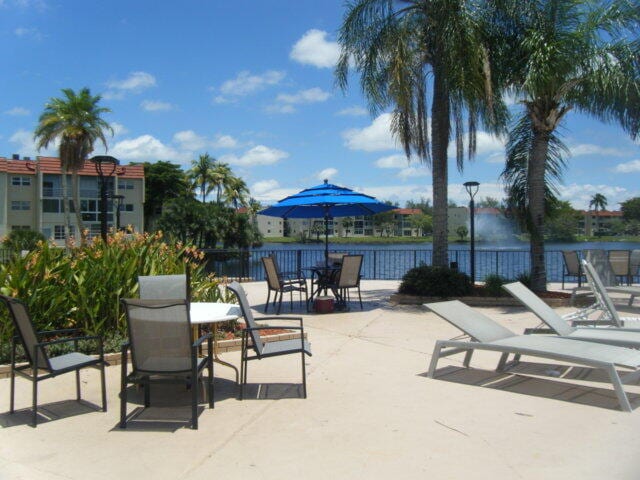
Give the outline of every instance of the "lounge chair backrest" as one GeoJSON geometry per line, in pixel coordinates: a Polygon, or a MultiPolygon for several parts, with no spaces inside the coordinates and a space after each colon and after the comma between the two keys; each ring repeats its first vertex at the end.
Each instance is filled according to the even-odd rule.
{"type": "MultiPolygon", "coordinates": [[[[27,306],[20,300],[11,297],[0,295],[0,299],[6,305],[18,336],[24,349],[26,357],[30,365],[34,366],[34,361],[33,354],[35,346],[39,341],[28,311],[27,306]]],[[[37,367],[47,370],[52,370],[48,357],[44,348],[40,347],[37,351],[37,367]]]]}
{"type": "Polygon", "coordinates": [[[338,265],[342,264],[343,258],[343,257],[348,254],[341,252],[334,252],[328,254],[328,261],[329,265],[338,265]]]}
{"type": "Polygon", "coordinates": [[[458,300],[448,301],[425,304],[423,305],[449,322],[477,341],[485,343],[516,336],[514,332],[500,325],[496,322],[458,300]]]}
{"type": "Polygon", "coordinates": [[[630,276],[634,276],[638,275],[638,271],[640,267],[640,249],[635,249],[631,251],[630,256],[630,276]]]}
{"type": "Polygon", "coordinates": [[[545,302],[533,292],[520,282],[514,282],[502,286],[510,294],[520,301],[523,305],[537,316],[553,330],[558,334],[563,336],[571,334],[575,330],[545,302]]]}
{"type": "Polygon", "coordinates": [[[178,274],[174,275],[165,275],[143,276],[138,276],[139,290],[140,299],[188,299],[188,280],[186,274],[178,274]]]}
{"type": "Polygon", "coordinates": [[[565,266],[568,275],[577,276],[581,274],[581,268],[577,251],[573,250],[566,250],[562,252],[565,266]]]}
{"type": "MultiPolygon", "coordinates": [[[[258,327],[253,316],[249,303],[246,296],[246,293],[243,288],[236,280],[226,287],[236,295],[240,307],[247,326],[253,329],[258,327]]],[[[254,350],[259,356],[262,352],[264,347],[264,343],[261,338],[260,334],[258,330],[251,330],[250,334],[254,350]]]]}
{"type": "Polygon", "coordinates": [[[360,273],[362,265],[363,255],[344,255],[342,258],[342,264],[337,282],[336,281],[338,288],[349,288],[358,286],[360,277],[360,273]]]}
{"type": "Polygon", "coordinates": [[[623,323],[618,314],[613,303],[606,290],[606,288],[602,282],[597,272],[591,263],[586,260],[582,260],[586,277],[594,295],[597,303],[606,310],[606,319],[611,320],[617,327],[622,327],[623,323]]]}
{"type": "Polygon", "coordinates": [[[275,260],[272,256],[268,256],[261,259],[265,270],[266,278],[269,288],[273,290],[279,290],[281,286],[280,277],[275,260]]]}
{"type": "Polygon", "coordinates": [[[189,373],[191,368],[191,356],[192,334],[188,306],[186,300],[123,299],[122,303],[125,310],[134,369],[140,372],[173,373],[189,373]]]}
{"type": "Polygon", "coordinates": [[[609,250],[608,253],[608,259],[613,271],[615,275],[620,276],[625,276],[625,277],[629,275],[630,257],[630,250],[609,250]]]}
{"type": "Polygon", "coordinates": [[[608,256],[606,251],[601,249],[586,250],[586,259],[593,267],[598,274],[602,283],[606,286],[616,286],[617,284],[615,274],[609,262],[608,256]]]}

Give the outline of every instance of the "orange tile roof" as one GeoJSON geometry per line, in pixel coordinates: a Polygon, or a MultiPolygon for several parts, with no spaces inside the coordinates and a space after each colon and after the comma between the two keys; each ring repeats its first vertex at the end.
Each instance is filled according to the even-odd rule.
{"type": "Polygon", "coordinates": [[[623,214],[622,211],[609,211],[605,210],[597,211],[588,211],[582,210],[581,213],[586,215],[587,214],[588,214],[592,217],[622,217],[623,214]]]}
{"type": "Polygon", "coordinates": [[[478,207],[476,208],[475,209],[475,214],[486,214],[497,215],[501,215],[501,211],[499,209],[492,207],[478,207]]]}
{"type": "MultiPolygon", "coordinates": [[[[59,158],[39,156],[34,160],[16,160],[0,157],[0,172],[4,172],[16,174],[35,174],[38,168],[41,173],[60,174],[61,170],[59,158]]],[[[144,179],[144,169],[143,165],[117,165],[116,173],[120,178],[139,179],[144,179]]],[[[84,166],[78,172],[79,175],[90,176],[97,176],[95,164],[86,160],[84,166]]]]}
{"type": "Polygon", "coordinates": [[[394,213],[404,215],[415,215],[420,214],[423,212],[419,209],[403,208],[398,208],[391,211],[394,213]]]}

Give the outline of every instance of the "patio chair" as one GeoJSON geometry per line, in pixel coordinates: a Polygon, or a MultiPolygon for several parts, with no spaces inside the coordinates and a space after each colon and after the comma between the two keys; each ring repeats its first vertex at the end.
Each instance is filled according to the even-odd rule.
{"type": "Polygon", "coordinates": [[[464,366],[468,368],[473,352],[477,350],[496,351],[502,354],[496,370],[504,372],[509,354],[525,355],[559,361],[584,366],[603,371],[610,379],[622,410],[630,412],[631,407],[623,386],[623,381],[631,381],[640,377],[640,352],[628,348],[569,339],[555,336],[535,335],[518,335],[458,300],[426,304],[427,308],[461,330],[470,337],[471,341],[455,340],[437,340],[429,367],[428,376],[434,378],[439,357],[465,352],[464,366]],[[621,380],[616,368],[633,370],[621,380]]]}
{"type": "Polygon", "coordinates": [[[331,252],[333,253],[328,253],[328,263],[329,265],[338,266],[342,264],[343,258],[343,257],[348,254],[344,252],[331,252]]]}
{"type": "Polygon", "coordinates": [[[519,282],[502,285],[510,294],[521,302],[526,308],[537,316],[548,328],[544,329],[539,326],[525,330],[525,334],[534,333],[554,333],[565,338],[582,340],[634,348],[640,348],[640,330],[617,328],[607,328],[575,327],[571,326],[546,303],[532,291],[519,282]]]}
{"type": "Polygon", "coordinates": [[[585,259],[594,267],[605,286],[616,286],[617,282],[615,274],[609,262],[609,258],[606,250],[599,249],[586,250],[585,259]]]}
{"type": "Polygon", "coordinates": [[[623,286],[619,287],[605,287],[594,267],[587,261],[583,259],[583,264],[588,281],[593,293],[601,307],[603,313],[595,322],[590,320],[582,321],[573,321],[574,324],[585,323],[597,325],[599,324],[612,325],[616,327],[629,327],[640,328],[640,318],[632,317],[621,317],[617,311],[608,293],[610,291],[617,293],[626,293],[630,295],[629,305],[631,305],[635,297],[640,294],[640,287],[623,286]]]}
{"type": "Polygon", "coordinates": [[[631,285],[630,276],[630,250],[608,250],[608,259],[611,267],[616,278],[622,278],[622,282],[631,285]]]}
{"type": "Polygon", "coordinates": [[[140,299],[190,299],[190,285],[189,273],[184,274],[164,275],[138,276],[139,292],[140,299]]]}
{"type": "Polygon", "coordinates": [[[632,284],[636,280],[633,278],[639,275],[640,263],[640,249],[632,249],[630,255],[630,280],[632,284]]]}
{"type": "Polygon", "coordinates": [[[127,388],[129,384],[141,385],[144,390],[144,406],[149,408],[151,401],[151,383],[181,383],[191,387],[191,425],[193,429],[198,429],[198,412],[199,382],[202,378],[204,369],[208,369],[208,389],[207,393],[209,408],[214,408],[213,387],[213,351],[211,334],[204,335],[193,343],[192,338],[188,306],[186,300],[157,300],[121,299],[126,315],[129,341],[122,346],[121,355],[121,397],[120,428],[126,428],[127,418],[126,408],[127,398],[127,388]],[[198,358],[198,349],[207,340],[207,356],[198,358]],[[128,351],[131,350],[132,371],[127,373],[128,351]]]}
{"type": "Polygon", "coordinates": [[[300,304],[302,301],[302,292],[305,296],[305,305],[308,300],[308,293],[306,279],[303,277],[287,277],[288,274],[282,274],[279,269],[275,259],[273,256],[262,257],[262,262],[265,270],[268,292],[267,300],[265,304],[264,313],[267,313],[271,292],[275,291],[273,302],[274,309],[277,303],[277,309],[276,314],[280,314],[282,300],[284,293],[290,293],[290,309],[293,310],[293,292],[299,292],[300,296],[300,304]],[[278,293],[280,296],[278,302],[278,293]]]}
{"type": "Polygon", "coordinates": [[[76,372],[76,400],[81,401],[81,385],[79,371],[84,368],[91,367],[99,369],[101,373],[102,403],[102,411],[107,411],[105,376],[105,367],[106,363],[104,359],[102,338],[98,336],[70,336],[80,334],[80,329],[70,329],[36,332],[27,307],[22,301],[11,297],[0,295],[0,299],[8,309],[16,334],[12,339],[10,375],[10,413],[14,413],[15,376],[19,375],[30,380],[32,384],[32,426],[36,428],[38,415],[37,404],[39,382],[65,373],[76,372]],[[78,352],[78,342],[82,340],[89,340],[97,342],[97,357],[78,352]],[[48,348],[53,345],[60,345],[73,343],[73,352],[55,356],[49,356],[48,348]],[[18,340],[22,346],[27,363],[20,365],[16,365],[16,349],[18,340]],[[44,338],[55,338],[46,342],[44,338]],[[65,335],[69,338],[60,338],[65,335]]]}
{"type": "Polygon", "coordinates": [[[307,398],[305,359],[305,355],[312,355],[310,345],[304,338],[304,330],[302,317],[265,316],[258,318],[254,318],[243,287],[239,283],[234,281],[227,287],[237,298],[244,319],[247,327],[243,330],[241,353],[240,394],[238,398],[242,400],[247,379],[248,361],[253,360],[259,360],[270,357],[294,354],[300,354],[302,371],[303,398],[307,398]],[[260,331],[283,329],[294,330],[300,333],[300,339],[282,340],[266,342],[261,338],[260,331]],[[279,326],[258,324],[257,322],[273,319],[298,322],[298,325],[291,325],[279,326]],[[253,352],[252,356],[249,351],[253,352]]]}
{"type": "Polygon", "coordinates": [[[573,250],[566,250],[562,251],[564,263],[564,267],[562,277],[562,290],[565,286],[565,277],[576,277],[577,279],[578,287],[581,287],[582,281],[584,274],[581,267],[579,256],[577,251],[573,250]]]}
{"type": "Polygon", "coordinates": [[[342,262],[342,266],[337,275],[335,281],[327,286],[332,290],[338,301],[338,303],[346,305],[349,300],[349,290],[353,288],[357,288],[361,311],[363,308],[360,286],[360,274],[362,266],[363,255],[344,255],[342,262]]]}

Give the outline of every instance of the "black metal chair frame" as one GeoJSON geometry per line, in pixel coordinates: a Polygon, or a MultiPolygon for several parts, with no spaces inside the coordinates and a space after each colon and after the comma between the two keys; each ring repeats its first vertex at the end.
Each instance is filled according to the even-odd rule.
{"type": "MultiPolygon", "coordinates": [[[[96,336],[75,336],[67,338],[59,338],[49,341],[37,341],[30,350],[25,340],[14,313],[14,304],[20,304],[28,317],[28,309],[25,303],[15,298],[0,295],[0,299],[6,306],[18,335],[12,336],[11,355],[10,394],[10,413],[15,413],[15,376],[18,375],[32,381],[32,426],[37,427],[37,416],[38,382],[70,372],[76,371],[76,400],[81,401],[81,386],[79,370],[90,367],[99,369],[101,373],[102,409],[106,413],[107,407],[105,373],[105,363],[102,337],[96,336]],[[46,348],[55,345],[73,342],[76,354],[78,349],[78,343],[82,340],[95,340],[98,344],[98,358],[90,358],[85,361],[73,363],[66,368],[54,369],[46,352],[46,348]],[[16,365],[16,351],[18,342],[22,345],[27,361],[25,365],[16,365]],[[45,374],[40,374],[39,371],[45,371],[45,374]],[[42,365],[39,360],[43,360],[42,365]]],[[[81,333],[81,329],[64,329],[36,332],[29,315],[29,321],[36,339],[64,335],[77,335],[81,333]]]]}
{"type": "Polygon", "coordinates": [[[578,287],[581,287],[583,278],[586,280],[585,274],[583,273],[581,264],[577,252],[574,251],[577,259],[577,264],[578,270],[577,274],[573,272],[571,272],[568,266],[566,256],[563,250],[563,261],[562,284],[562,289],[564,289],[565,281],[565,277],[576,277],[577,279],[578,287]]]}
{"type": "Polygon", "coordinates": [[[290,309],[293,310],[293,292],[300,292],[300,304],[302,299],[302,293],[305,293],[305,305],[309,301],[306,279],[303,275],[298,277],[290,277],[294,273],[280,272],[275,256],[270,256],[261,258],[265,272],[268,290],[267,300],[265,304],[264,313],[267,313],[270,300],[271,292],[275,291],[273,302],[273,306],[277,305],[276,315],[280,313],[284,293],[290,293],[290,309]],[[274,274],[277,279],[277,284],[275,286],[276,278],[270,278],[268,262],[273,261],[274,274]],[[278,301],[278,293],[280,295],[278,301]]]}
{"type": "MultiPolygon", "coordinates": [[[[244,290],[239,283],[234,282],[226,287],[236,295],[247,327],[242,332],[240,386],[239,399],[242,400],[244,395],[244,387],[247,382],[248,361],[259,360],[266,358],[299,353],[301,357],[303,398],[307,398],[306,378],[305,355],[312,355],[309,349],[305,348],[304,329],[302,317],[266,316],[254,318],[248,304],[244,290]],[[264,352],[264,344],[260,338],[259,330],[275,330],[278,329],[296,330],[300,332],[300,342],[299,346],[271,352],[264,352]],[[298,326],[286,325],[261,325],[256,322],[267,320],[280,320],[298,322],[298,326]],[[254,355],[250,355],[250,350],[254,351],[254,355]]],[[[292,342],[291,346],[295,340],[284,342],[292,342]]]]}
{"type": "MultiPolygon", "coordinates": [[[[199,381],[205,368],[208,370],[208,389],[207,394],[209,408],[214,408],[213,365],[213,345],[211,333],[206,333],[191,344],[191,369],[182,371],[144,371],[133,368],[132,372],[127,373],[128,353],[131,349],[132,359],[135,355],[134,348],[130,341],[122,343],[121,352],[121,375],[120,428],[125,430],[127,418],[126,408],[127,398],[127,385],[132,384],[143,386],[144,394],[144,408],[150,407],[151,401],[150,385],[154,383],[158,384],[175,383],[185,383],[191,390],[191,402],[192,418],[191,425],[193,429],[198,429],[198,411],[199,381]],[[203,358],[198,358],[201,347],[205,340],[207,341],[207,355],[203,358]]],[[[182,304],[186,307],[188,319],[188,309],[186,301],[178,301],[172,300],[160,304],[161,300],[154,300],[120,299],[123,307],[128,316],[128,307],[131,305],[157,309],[170,307],[182,304]]],[[[127,326],[131,339],[131,327],[128,321],[127,326]]]]}
{"type": "Polygon", "coordinates": [[[325,287],[331,289],[336,298],[338,307],[347,308],[347,304],[350,300],[349,290],[352,288],[357,288],[360,307],[363,311],[363,305],[361,295],[360,283],[361,279],[361,273],[363,257],[362,255],[343,255],[343,266],[331,283],[327,284],[325,287]],[[347,259],[347,263],[352,257],[360,257],[360,264],[356,280],[354,284],[341,285],[341,276],[342,278],[345,259],[347,259]]]}

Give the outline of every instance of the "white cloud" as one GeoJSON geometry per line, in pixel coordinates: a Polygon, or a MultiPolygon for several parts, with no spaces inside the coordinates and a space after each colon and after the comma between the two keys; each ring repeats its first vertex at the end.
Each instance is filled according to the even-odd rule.
{"type": "Polygon", "coordinates": [[[623,163],[618,164],[613,170],[614,172],[621,173],[627,173],[640,172],[640,158],[639,160],[635,160],[623,163]]]}
{"type": "Polygon", "coordinates": [[[37,145],[33,137],[33,132],[23,129],[19,129],[12,134],[8,139],[10,143],[16,145],[16,152],[24,156],[28,156],[35,157],[36,155],[49,156],[57,156],[58,152],[57,152],[59,143],[57,140],[49,144],[49,147],[38,152],[37,145]]]}
{"type": "Polygon", "coordinates": [[[291,113],[295,112],[295,107],[292,105],[323,102],[330,98],[331,94],[317,87],[300,91],[294,94],[280,94],[276,97],[275,104],[267,107],[267,111],[274,113],[291,113]]]}
{"type": "Polygon", "coordinates": [[[144,100],[140,104],[143,110],[151,112],[165,111],[169,111],[174,109],[173,105],[167,102],[159,101],[148,100],[144,100]]]}
{"type": "Polygon", "coordinates": [[[430,176],[431,174],[429,170],[426,166],[411,166],[402,169],[398,172],[397,177],[405,180],[410,178],[430,176]]]}
{"type": "Polygon", "coordinates": [[[3,112],[7,115],[16,116],[26,116],[30,115],[31,112],[27,109],[22,107],[15,107],[3,112]]]}
{"type": "Polygon", "coordinates": [[[113,136],[116,137],[128,133],[128,129],[123,125],[117,122],[111,122],[110,125],[112,127],[113,131],[113,136]]]}
{"type": "Polygon", "coordinates": [[[234,101],[240,97],[252,94],[262,90],[269,86],[278,85],[285,77],[285,73],[281,71],[270,70],[260,75],[253,75],[248,71],[241,71],[235,78],[226,81],[217,89],[222,93],[214,98],[214,103],[224,103],[234,101]]]}
{"type": "Polygon", "coordinates": [[[368,112],[365,108],[358,106],[353,106],[341,110],[336,113],[336,115],[341,116],[363,116],[367,114],[368,112]]]}
{"type": "Polygon", "coordinates": [[[222,148],[226,149],[235,148],[238,146],[238,141],[229,135],[218,134],[212,139],[196,134],[193,130],[179,131],[173,137],[173,141],[179,144],[181,149],[192,151],[203,150],[207,148],[222,148]]]}
{"type": "Polygon", "coordinates": [[[117,142],[110,151],[112,155],[121,160],[132,161],[156,161],[160,160],[177,161],[187,161],[190,157],[172,147],[164,144],[159,140],[151,135],[145,134],[133,139],[127,139],[117,142]]]}
{"type": "Polygon", "coordinates": [[[290,53],[290,58],[293,60],[303,64],[310,65],[320,68],[333,68],[338,61],[340,54],[340,47],[338,43],[326,40],[327,32],[315,29],[311,29],[304,34],[295,44],[290,53]]]}
{"type": "Polygon", "coordinates": [[[32,38],[38,40],[42,39],[44,37],[37,28],[33,27],[19,27],[14,29],[14,33],[17,37],[22,38],[32,38]]]}
{"type": "Polygon", "coordinates": [[[391,113],[384,113],[377,117],[370,126],[360,129],[355,128],[347,130],[342,134],[345,141],[345,145],[352,150],[374,151],[397,150],[398,146],[393,137],[390,130],[391,120],[391,113]]]}
{"type": "Polygon", "coordinates": [[[282,188],[277,180],[271,179],[259,181],[250,186],[251,196],[253,197],[264,205],[270,205],[288,196],[295,194],[299,189],[297,190],[293,188],[282,188]]]}
{"type": "MultiPolygon", "coordinates": [[[[504,159],[504,155],[506,142],[506,138],[500,138],[488,133],[484,131],[478,131],[476,134],[476,153],[478,156],[485,155],[489,155],[493,159],[497,155],[502,154],[502,158],[504,159]]],[[[450,141],[448,148],[448,153],[449,157],[455,157],[456,154],[455,141],[450,141]]],[[[468,134],[463,135],[463,142],[465,149],[468,144],[468,134]]],[[[500,163],[491,159],[490,163],[500,163]]]]}
{"type": "Polygon", "coordinates": [[[575,157],[585,155],[615,156],[625,156],[626,152],[616,148],[604,147],[592,144],[579,144],[570,147],[571,155],[575,157]]]}
{"type": "Polygon", "coordinates": [[[379,159],[375,162],[376,167],[386,169],[402,169],[408,167],[409,163],[406,156],[401,154],[395,154],[389,156],[383,157],[379,159]]]}
{"type": "Polygon", "coordinates": [[[102,96],[106,99],[122,99],[127,93],[137,94],[149,88],[156,86],[156,78],[152,75],[146,72],[139,71],[137,72],[133,72],[126,78],[122,80],[114,80],[107,82],[108,91],[102,96]]]}
{"type": "Polygon", "coordinates": [[[620,203],[634,196],[637,196],[637,192],[632,192],[623,187],[611,185],[600,185],[582,184],[563,185],[560,191],[560,198],[570,202],[575,209],[587,209],[592,197],[597,193],[604,195],[607,199],[609,210],[618,209],[620,203]]]}
{"type": "Polygon", "coordinates": [[[323,180],[327,179],[329,180],[336,176],[338,174],[338,170],[330,167],[322,170],[316,174],[316,178],[319,180],[323,180]]]}
{"type": "Polygon", "coordinates": [[[261,195],[273,190],[279,187],[279,181],[272,179],[268,179],[270,180],[265,180],[259,181],[255,183],[251,186],[251,190],[252,194],[261,195]]]}
{"type": "Polygon", "coordinates": [[[280,150],[267,147],[263,145],[259,145],[247,151],[242,156],[230,155],[225,155],[220,158],[221,161],[236,165],[245,166],[257,166],[272,165],[289,156],[288,153],[280,150]]]}

